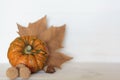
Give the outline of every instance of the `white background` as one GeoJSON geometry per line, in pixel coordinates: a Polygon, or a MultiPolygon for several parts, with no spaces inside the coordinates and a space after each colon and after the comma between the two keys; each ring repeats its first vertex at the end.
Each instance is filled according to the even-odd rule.
{"type": "Polygon", "coordinates": [[[48,22],[48,26],[52,25],[56,25],[59,26],[63,24],[67,24],[66,36],[64,44],[65,48],[61,51],[68,55],[72,56],[75,58],[71,61],[82,62],[120,62],[120,0],[0,0],[0,63],[8,63],[7,54],[7,52],[10,42],[19,35],[16,33],[18,30],[16,24],[17,23],[22,24],[20,25],[27,26],[28,22],[33,22],[39,19],[45,15],[47,15],[48,22]]]}

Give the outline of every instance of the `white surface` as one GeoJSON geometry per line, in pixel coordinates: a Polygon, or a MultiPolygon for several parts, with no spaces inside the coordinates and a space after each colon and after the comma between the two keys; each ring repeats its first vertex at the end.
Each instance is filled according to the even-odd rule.
{"type": "MultiPolygon", "coordinates": [[[[44,71],[41,71],[32,75],[29,79],[30,80],[120,80],[120,63],[68,63],[63,65],[61,70],[57,70],[56,73],[52,74],[48,74],[43,72],[44,71]]],[[[7,64],[0,64],[0,66],[3,68],[0,68],[0,80],[10,80],[6,77],[5,73],[7,69],[10,66],[7,64]]],[[[21,80],[19,77],[17,80],[21,80]]]]}
{"type": "Polygon", "coordinates": [[[119,6],[120,0],[0,0],[0,45],[1,43],[0,50],[0,63],[8,63],[7,56],[7,51],[9,44],[12,40],[18,36],[16,32],[17,30],[16,22],[25,26],[30,22],[33,22],[39,19],[45,15],[47,15],[48,19],[48,25],[58,25],[67,24],[67,31],[65,40],[64,44],[65,48],[63,50],[66,54],[70,54],[69,55],[74,57],[73,61],[82,62],[120,62],[120,4],[119,6]]]}

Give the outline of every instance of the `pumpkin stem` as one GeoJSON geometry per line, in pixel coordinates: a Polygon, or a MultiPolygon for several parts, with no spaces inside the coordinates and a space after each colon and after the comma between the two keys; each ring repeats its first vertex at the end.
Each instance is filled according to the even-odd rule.
{"type": "Polygon", "coordinates": [[[32,45],[27,45],[24,50],[24,53],[27,54],[31,54],[32,47],[30,46],[32,45]]]}

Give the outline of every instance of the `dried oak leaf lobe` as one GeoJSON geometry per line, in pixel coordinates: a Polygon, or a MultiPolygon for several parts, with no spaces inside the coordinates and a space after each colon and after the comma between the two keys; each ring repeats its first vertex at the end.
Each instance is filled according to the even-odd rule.
{"type": "Polygon", "coordinates": [[[18,30],[18,34],[21,36],[35,36],[39,38],[39,39],[44,41],[45,42],[46,42],[49,52],[49,57],[46,65],[49,66],[60,68],[61,68],[60,66],[65,62],[73,58],[71,57],[70,57],[62,53],[56,51],[56,50],[61,48],[63,47],[62,45],[63,39],[64,41],[65,29],[66,25],[59,26],[55,27],[56,26],[52,26],[49,28],[47,28],[47,23],[46,16],[37,21],[33,23],[29,23],[28,27],[21,26],[20,24],[17,24],[19,32],[18,30]]]}

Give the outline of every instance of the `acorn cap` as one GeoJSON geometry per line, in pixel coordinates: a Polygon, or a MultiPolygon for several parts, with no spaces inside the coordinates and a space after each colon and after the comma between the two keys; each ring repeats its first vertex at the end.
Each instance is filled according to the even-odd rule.
{"type": "Polygon", "coordinates": [[[19,72],[20,76],[19,74],[20,77],[25,79],[30,77],[31,73],[30,69],[26,67],[21,67],[19,70],[19,72]]]}
{"type": "Polygon", "coordinates": [[[16,79],[18,76],[18,69],[14,67],[12,67],[8,68],[8,70],[6,72],[7,77],[9,77],[11,79],[16,79]]]}

